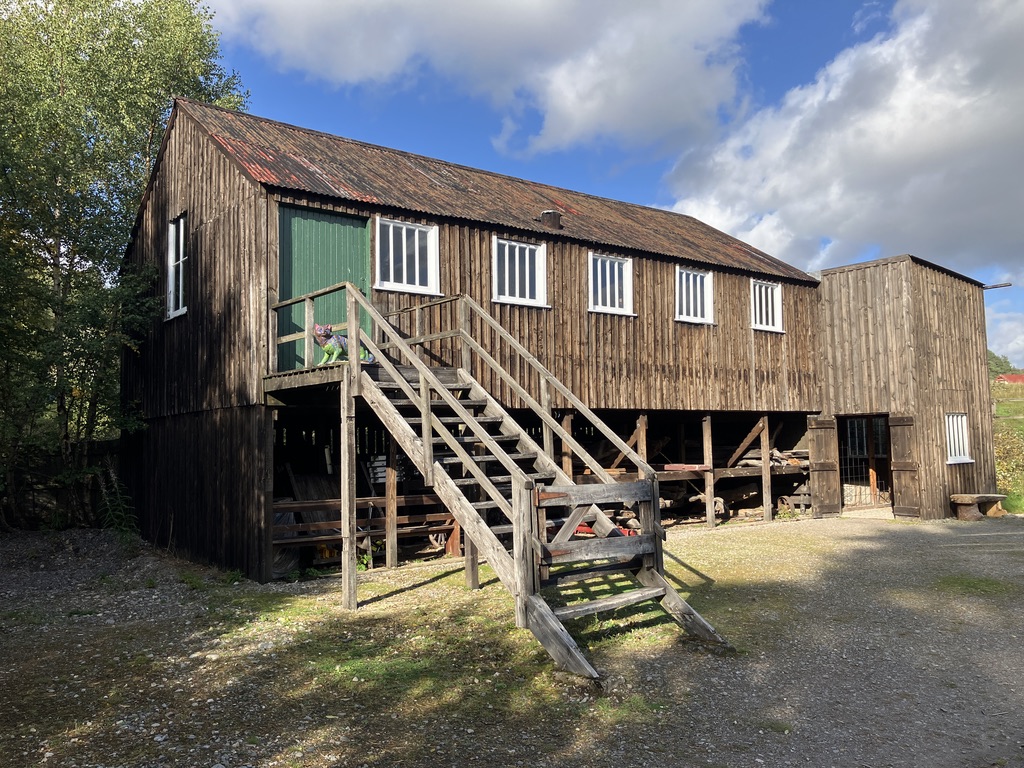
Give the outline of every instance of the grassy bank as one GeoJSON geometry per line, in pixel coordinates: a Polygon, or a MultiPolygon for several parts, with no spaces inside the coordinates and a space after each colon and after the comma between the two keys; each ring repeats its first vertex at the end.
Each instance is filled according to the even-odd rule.
{"type": "Polygon", "coordinates": [[[999,492],[1007,494],[1008,497],[1003,506],[1010,512],[1024,512],[1024,385],[992,384],[995,422],[994,444],[996,460],[997,482],[999,492]]]}

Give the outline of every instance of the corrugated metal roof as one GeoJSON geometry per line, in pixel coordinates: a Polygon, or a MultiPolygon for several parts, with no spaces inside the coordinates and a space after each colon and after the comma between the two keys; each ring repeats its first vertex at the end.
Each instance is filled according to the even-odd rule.
{"type": "Polygon", "coordinates": [[[479,222],[536,233],[549,238],[554,234],[606,249],[630,249],[706,264],[812,283],[818,282],[808,274],[691,217],[669,211],[602,198],[339,137],[180,98],[174,106],[195,120],[255,181],[268,187],[357,201],[410,212],[479,222]],[[540,213],[546,210],[560,211],[562,228],[556,231],[540,223],[540,213]]]}

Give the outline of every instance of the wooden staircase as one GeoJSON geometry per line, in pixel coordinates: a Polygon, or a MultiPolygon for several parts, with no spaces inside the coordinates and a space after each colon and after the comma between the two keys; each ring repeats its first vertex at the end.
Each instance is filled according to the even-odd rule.
{"type": "Polygon", "coordinates": [[[725,645],[725,640],[674,590],[664,576],[657,476],[652,469],[473,300],[464,296],[424,304],[415,311],[447,310],[453,329],[443,334],[434,326],[429,336],[402,331],[377,312],[358,291],[347,286],[348,318],[368,314],[377,330],[380,345],[362,335],[357,324],[350,324],[350,350],[363,342],[378,359],[375,366],[351,359],[343,384],[343,420],[354,418],[356,396],[366,401],[462,527],[472,583],[476,583],[477,554],[485,559],[514,598],[517,626],[529,629],[563,669],[587,677],[599,677],[562,623],[571,619],[654,600],[691,634],[704,641],[725,645]],[[635,465],[637,481],[618,483],[552,416],[554,396],[587,420],[635,465]],[[500,380],[543,426],[540,444],[471,375],[474,363],[478,371],[500,380]],[[598,599],[553,606],[548,600],[569,585],[617,577],[617,587],[625,575],[631,588],[598,599]],[[475,339],[473,329],[497,336],[522,362],[517,367],[539,381],[539,400],[475,339]],[[593,484],[577,485],[552,458],[556,438],[590,469],[593,484]],[[461,346],[460,365],[427,365],[420,357],[426,344],[452,338],[461,346]],[[626,536],[608,516],[630,510],[637,527],[626,536]],[[593,534],[578,534],[584,523],[593,534]]]}

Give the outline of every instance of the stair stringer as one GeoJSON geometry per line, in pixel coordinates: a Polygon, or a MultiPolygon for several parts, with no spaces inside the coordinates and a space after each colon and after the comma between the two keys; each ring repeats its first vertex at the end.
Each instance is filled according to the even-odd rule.
{"type": "MultiPolygon", "coordinates": [[[[664,611],[689,634],[710,643],[730,647],[729,643],[681,596],[656,565],[646,565],[633,571],[634,578],[644,586],[665,588],[665,593],[659,602],[664,611]]],[[[548,647],[544,639],[538,631],[545,634],[555,632],[547,625],[555,621],[571,641],[571,636],[541,596],[536,594],[529,603],[529,616],[531,621],[535,620],[540,623],[535,630],[531,627],[540,642],[548,647]],[[544,609],[540,608],[537,603],[542,604],[544,609]]],[[[488,400],[484,410],[484,414],[504,416],[503,424],[517,424],[502,406],[471,376],[461,367],[458,372],[460,382],[472,385],[471,395],[475,398],[488,400]]],[[[598,507],[593,506],[588,509],[580,508],[577,522],[589,521],[597,535],[607,538],[623,535],[598,507]]],[[[522,432],[524,447],[538,453],[537,468],[555,473],[558,484],[569,485],[577,484],[543,450],[528,434],[522,432]]],[[[574,660],[563,661],[555,652],[548,648],[549,652],[559,663],[579,666],[579,662],[574,660]]],[[[575,673],[588,676],[585,672],[572,669],[575,673]]],[[[660,545],[660,532],[654,535],[660,545]]],[[[652,499],[650,503],[658,503],[658,499],[652,499]]],[[[585,659],[580,652],[579,657],[586,663],[585,659]]],[[[574,640],[572,645],[579,652],[574,640]]],[[[660,555],[655,562],[661,562],[660,555]]]]}
{"type": "MultiPolygon", "coordinates": [[[[435,491],[451,512],[466,534],[470,536],[479,551],[492,567],[498,578],[515,595],[515,575],[512,558],[483,520],[440,463],[435,462],[433,466],[435,491]]],[[[361,395],[395,438],[399,445],[422,474],[426,475],[422,440],[389,401],[374,381],[364,371],[362,381],[361,395]]]]}

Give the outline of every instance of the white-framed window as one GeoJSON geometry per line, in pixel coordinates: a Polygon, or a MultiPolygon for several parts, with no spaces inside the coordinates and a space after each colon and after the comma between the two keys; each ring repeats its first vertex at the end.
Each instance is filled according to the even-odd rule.
{"type": "Polygon", "coordinates": [[[751,279],[751,304],[752,312],[751,319],[752,329],[783,332],[782,295],[782,284],[755,279],[751,279]]]}
{"type": "Polygon", "coordinates": [[[973,461],[970,455],[968,435],[969,435],[967,413],[946,413],[947,464],[968,463],[973,461]]]}
{"type": "Polygon", "coordinates": [[[168,231],[166,317],[169,319],[185,313],[187,308],[186,280],[188,255],[187,250],[187,215],[182,214],[170,222],[168,231]]]}
{"type": "Polygon", "coordinates": [[[546,306],[546,245],[521,243],[492,236],[492,272],[493,300],[497,302],[521,304],[535,306],[546,306]]]}
{"type": "Polygon", "coordinates": [[[713,272],[689,269],[681,266],[676,266],[676,320],[688,322],[712,324],[714,320],[714,308],[713,304],[714,286],[713,272]]]}
{"type": "Polygon", "coordinates": [[[378,217],[376,248],[376,289],[439,295],[439,262],[438,227],[391,220],[378,217]]]}
{"type": "Polygon", "coordinates": [[[629,315],[633,314],[633,259],[599,254],[591,252],[589,256],[589,307],[590,311],[629,315]]]}

